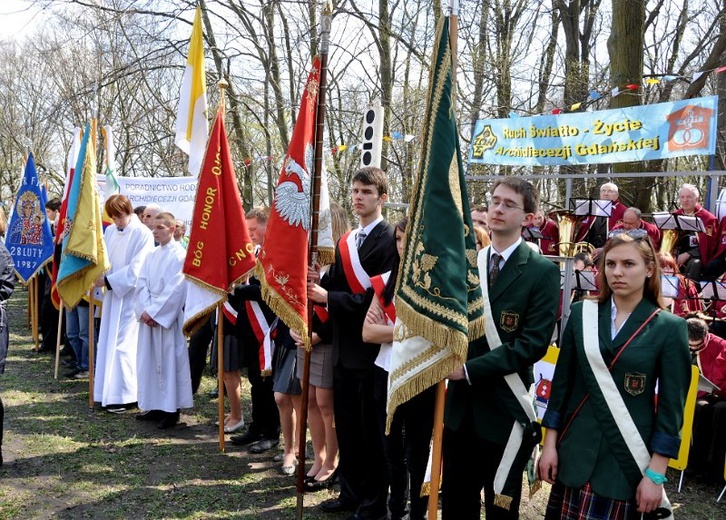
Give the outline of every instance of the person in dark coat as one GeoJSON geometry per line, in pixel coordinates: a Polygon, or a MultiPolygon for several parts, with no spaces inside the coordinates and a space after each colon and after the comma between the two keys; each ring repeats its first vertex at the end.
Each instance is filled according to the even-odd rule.
{"type": "MultiPolygon", "coordinates": [[[[14,263],[6,247],[0,241],[0,373],[4,373],[9,343],[9,322],[6,303],[14,291],[15,283],[14,263]]],[[[0,466],[3,463],[2,452],[3,428],[4,414],[4,406],[0,398],[0,466]]]]}

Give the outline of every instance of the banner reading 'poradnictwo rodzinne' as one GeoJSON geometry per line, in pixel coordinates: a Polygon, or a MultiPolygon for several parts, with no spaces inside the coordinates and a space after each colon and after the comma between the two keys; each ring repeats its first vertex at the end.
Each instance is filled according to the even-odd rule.
{"type": "Polygon", "coordinates": [[[627,162],[662,159],[691,155],[709,155],[715,153],[716,135],[717,96],[712,96],[673,102],[591,112],[481,120],[477,121],[469,153],[469,163],[474,164],[490,164],[524,166],[547,165],[568,165],[627,162]]]}

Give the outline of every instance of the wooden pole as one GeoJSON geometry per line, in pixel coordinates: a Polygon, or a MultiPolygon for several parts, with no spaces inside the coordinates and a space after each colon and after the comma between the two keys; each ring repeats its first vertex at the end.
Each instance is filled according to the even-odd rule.
{"type": "MultiPolygon", "coordinates": [[[[218,350],[217,363],[218,389],[218,423],[219,445],[220,452],[225,453],[225,440],[224,431],[225,427],[224,416],[224,360],[223,311],[223,301],[217,304],[217,346],[218,350]]],[[[222,118],[226,113],[226,109],[225,90],[229,85],[225,79],[220,79],[218,85],[220,92],[220,100],[219,105],[222,111],[222,118]]]]}
{"type": "Polygon", "coordinates": [[[64,308],[61,302],[61,306],[59,312],[58,320],[57,337],[55,353],[55,358],[54,377],[57,381],[58,378],[60,353],[60,346],[62,334],[62,328],[64,308]]]}
{"type": "Polygon", "coordinates": [[[31,316],[33,302],[32,299],[32,292],[31,288],[33,279],[32,276],[28,281],[26,285],[27,291],[27,297],[28,301],[27,308],[27,328],[32,331],[32,314],[31,316]]]}
{"type": "Polygon", "coordinates": [[[428,507],[428,518],[433,520],[438,518],[438,497],[441,478],[441,470],[444,409],[446,385],[444,381],[440,381],[436,387],[436,396],[434,416],[434,423],[432,449],[432,459],[431,476],[428,507]]]}
{"type": "MultiPolygon", "coordinates": [[[[445,397],[446,386],[445,381],[441,381],[437,384],[434,417],[434,426],[432,448],[432,459],[431,476],[428,509],[428,519],[433,520],[438,518],[438,497],[441,479],[442,443],[443,437],[445,397]]],[[[450,8],[449,41],[452,59],[452,110],[455,106],[457,51],[458,27],[458,0],[451,0],[450,8]]]]}
{"type": "Polygon", "coordinates": [[[217,304],[217,365],[218,387],[218,420],[219,446],[220,452],[225,453],[224,418],[224,384],[223,380],[224,366],[224,347],[223,343],[224,339],[223,332],[223,302],[217,304]]]}
{"type": "Polygon", "coordinates": [[[92,289],[89,296],[89,314],[88,337],[89,378],[89,398],[88,405],[91,412],[94,408],[94,390],[95,368],[95,307],[93,294],[95,289],[92,289]]]}
{"type": "MultiPolygon", "coordinates": [[[[321,28],[320,59],[321,65],[316,115],[316,132],[315,153],[311,200],[311,228],[308,253],[308,266],[314,266],[317,262],[317,249],[320,196],[323,162],[323,147],[325,120],[325,108],[327,81],[327,65],[329,46],[329,39],[332,17],[332,3],[325,1],[321,16],[321,28]]],[[[304,497],[306,442],[308,408],[311,346],[304,354],[302,390],[300,413],[298,420],[299,429],[298,450],[296,520],[302,520],[304,497]]],[[[308,301],[308,344],[312,346],[313,303],[308,301]]]]}
{"type": "Polygon", "coordinates": [[[31,319],[32,333],[36,352],[40,351],[39,328],[39,312],[38,308],[39,300],[39,287],[38,278],[37,275],[32,278],[32,298],[33,304],[31,310],[31,319]]]}

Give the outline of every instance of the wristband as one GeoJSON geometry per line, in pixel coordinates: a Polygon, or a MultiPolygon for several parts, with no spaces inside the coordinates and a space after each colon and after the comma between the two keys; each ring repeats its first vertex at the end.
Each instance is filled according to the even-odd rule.
{"type": "Polygon", "coordinates": [[[644,476],[648,477],[649,479],[657,485],[661,485],[668,481],[665,475],[657,473],[649,468],[647,468],[644,473],[644,476]]]}

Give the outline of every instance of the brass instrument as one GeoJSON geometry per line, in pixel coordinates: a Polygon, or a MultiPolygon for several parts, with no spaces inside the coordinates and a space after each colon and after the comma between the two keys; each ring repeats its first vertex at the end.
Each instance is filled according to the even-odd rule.
{"type": "Polygon", "coordinates": [[[674,229],[666,229],[662,231],[662,238],[660,247],[659,252],[673,254],[673,252],[678,240],[678,230],[674,229]]]}
{"type": "Polygon", "coordinates": [[[559,256],[568,257],[572,257],[581,252],[593,253],[595,249],[589,242],[574,242],[577,226],[580,222],[579,218],[573,214],[567,211],[557,211],[552,214],[555,218],[558,226],[560,242],[558,242],[559,256]]]}

